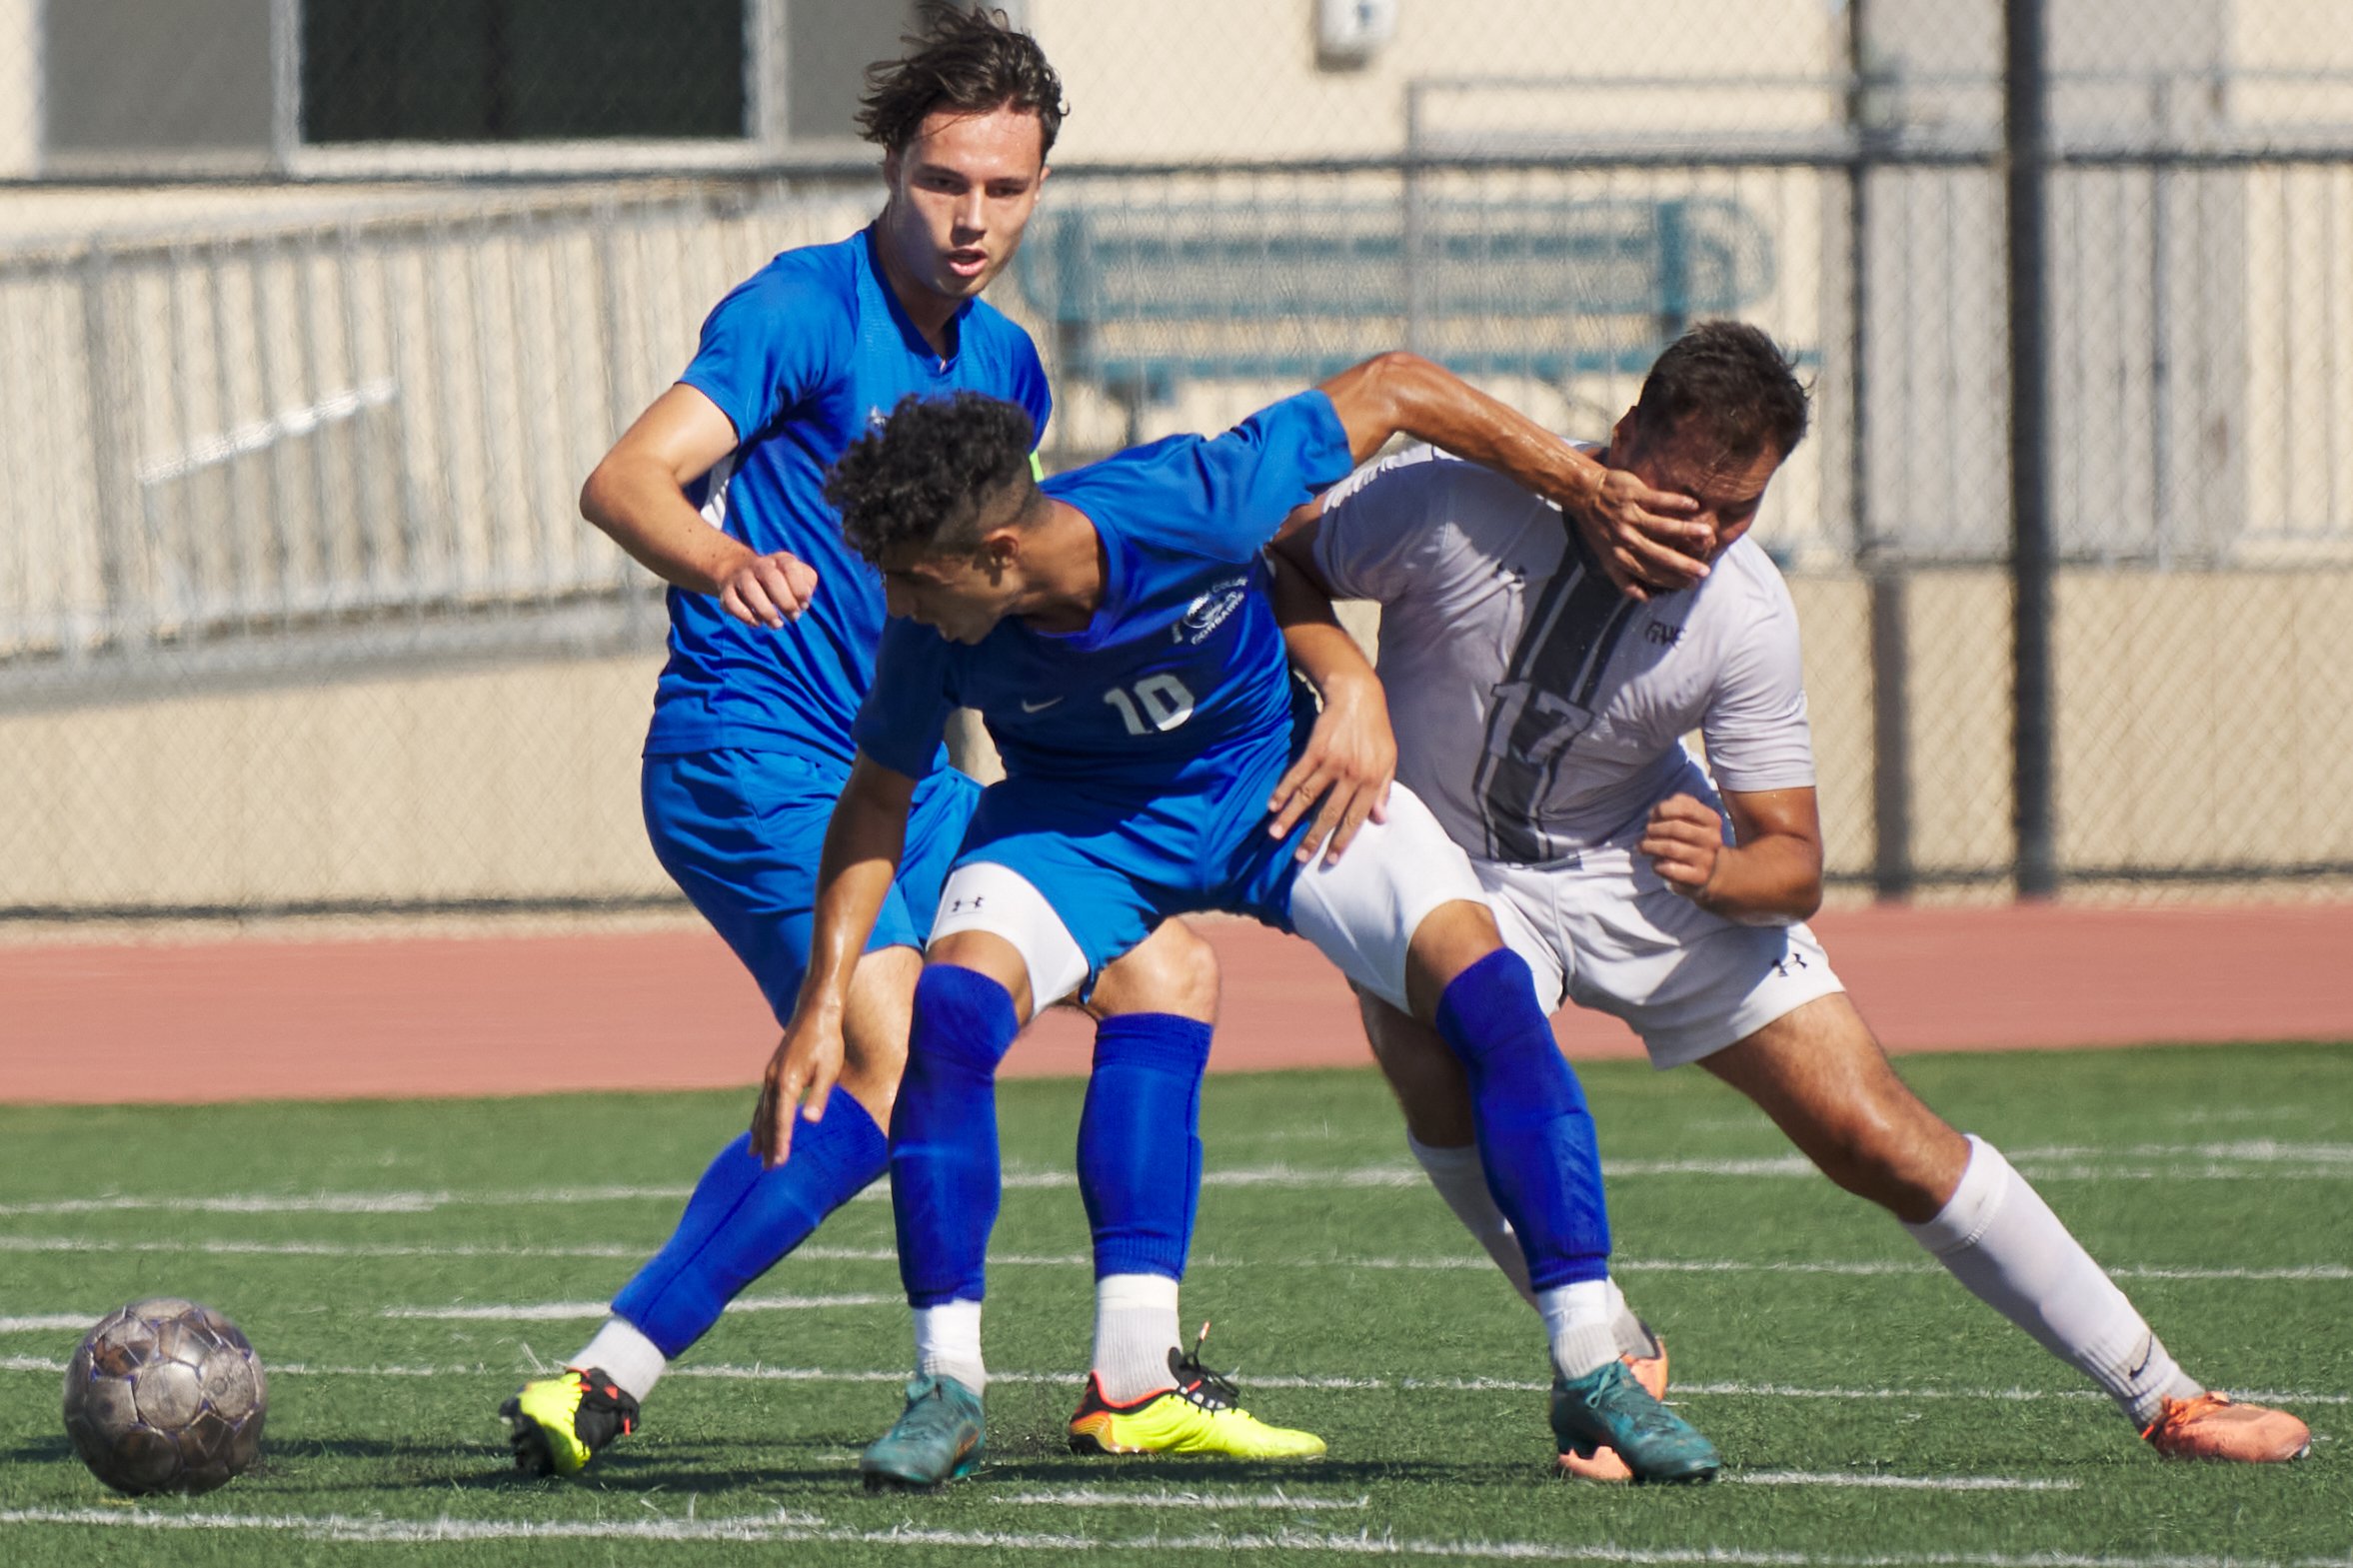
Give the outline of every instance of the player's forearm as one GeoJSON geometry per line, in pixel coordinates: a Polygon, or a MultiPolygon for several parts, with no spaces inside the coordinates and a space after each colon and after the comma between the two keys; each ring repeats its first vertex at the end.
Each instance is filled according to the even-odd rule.
{"type": "Polygon", "coordinates": [[[1714,913],[1742,923],[1783,924],[1809,918],[1821,905],[1822,867],[1819,845],[1792,834],[1768,833],[1748,842],[1721,849],[1705,889],[1694,895],[1697,902],[1714,913]]]}
{"type": "Polygon", "coordinates": [[[584,486],[579,502],[583,516],[639,563],[669,583],[696,593],[717,594],[727,576],[754,558],[750,548],[708,524],[687,499],[676,477],[658,460],[616,452],[599,465],[584,486]]]}
{"type": "Polygon", "coordinates": [[[865,774],[874,766],[862,761],[838,801],[829,824],[820,865],[810,957],[797,1008],[827,1012],[839,1019],[846,1006],[851,980],[897,874],[903,853],[910,792],[887,787],[891,779],[869,780],[865,774]]]}
{"type": "Polygon", "coordinates": [[[1373,669],[1352,636],[1339,623],[1329,594],[1312,582],[1278,545],[1269,557],[1273,566],[1271,599],[1290,660],[1328,702],[1338,695],[1380,690],[1373,669]]]}
{"type": "Polygon", "coordinates": [[[1583,506],[1597,495],[1606,471],[1600,463],[1516,410],[1466,384],[1430,361],[1400,351],[1377,357],[1326,384],[1359,463],[1397,434],[1435,445],[1458,458],[1497,470],[1527,489],[1570,506],[1583,506]]]}

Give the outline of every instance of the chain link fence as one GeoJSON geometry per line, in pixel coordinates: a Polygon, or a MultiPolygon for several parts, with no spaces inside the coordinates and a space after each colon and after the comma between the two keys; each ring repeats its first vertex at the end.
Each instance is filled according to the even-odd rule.
{"type": "MultiPolygon", "coordinates": [[[[1066,465],[1169,430],[1213,428],[1383,346],[1415,347],[1576,437],[1603,436],[1664,341],[1711,314],[1755,320],[1797,352],[1817,391],[1816,434],[1778,479],[1758,535],[1786,568],[1803,620],[1833,879],[1889,896],[2341,890],[2353,864],[2353,15],[2333,0],[1680,0],[1626,9],[1526,0],[1033,0],[1018,10],[1063,71],[1074,111],[1025,249],[991,296],[1036,335],[1058,391],[1048,459],[1066,465]],[[2005,14],[2039,19],[2040,58],[2005,55],[2005,14]]],[[[0,455],[19,480],[0,544],[0,916],[625,906],[673,897],[636,824],[635,761],[662,647],[655,585],[576,517],[577,485],[615,435],[687,362],[703,311],[776,250],[850,233],[880,202],[873,155],[850,135],[859,64],[894,52],[906,8],[869,0],[0,0],[0,455]]]]}

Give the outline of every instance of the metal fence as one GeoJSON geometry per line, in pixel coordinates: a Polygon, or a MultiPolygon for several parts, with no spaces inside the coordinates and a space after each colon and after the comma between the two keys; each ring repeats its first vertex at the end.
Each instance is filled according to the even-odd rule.
{"type": "MultiPolygon", "coordinates": [[[[1037,336],[1058,391],[1049,460],[1069,464],[1168,430],[1213,427],[1383,345],[1429,352],[1575,436],[1600,437],[1663,342],[1706,314],[1754,319],[1797,351],[1817,391],[1817,433],[1780,478],[1760,535],[1788,570],[1804,624],[1833,877],[1878,891],[2335,887],[2352,870],[2353,489],[2353,21],[2311,4],[2312,67],[2245,66],[2266,7],[2171,0],[2139,18],[2184,32],[2173,58],[2084,64],[2103,0],[2054,3],[2039,126],[2005,122],[2000,7],[1890,4],[1840,13],[1795,70],[1401,73],[1396,146],[1249,156],[1203,133],[1182,157],[1064,156],[1021,259],[992,296],[1037,336]],[[2022,289],[2011,228],[2023,145],[2041,211],[2022,289]]],[[[316,168],[297,181],[72,191],[36,178],[0,198],[0,452],[21,482],[0,536],[0,914],[613,905],[669,896],[639,841],[631,770],[663,625],[653,585],[576,517],[573,494],[599,452],[684,363],[709,302],[775,250],[849,233],[881,195],[864,164],[777,164],[718,174],[708,148],[645,178],[545,181],[544,150],[471,179],[385,185],[316,168]]],[[[1029,13],[1057,59],[1110,49],[1059,6],[1029,13]]]]}

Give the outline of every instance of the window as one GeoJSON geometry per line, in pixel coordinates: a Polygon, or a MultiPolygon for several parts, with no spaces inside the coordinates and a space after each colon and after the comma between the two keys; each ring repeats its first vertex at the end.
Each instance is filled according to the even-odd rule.
{"type": "Polygon", "coordinates": [[[301,138],[310,145],[405,141],[487,143],[596,139],[743,139],[755,133],[749,115],[746,0],[301,0],[301,138]]]}

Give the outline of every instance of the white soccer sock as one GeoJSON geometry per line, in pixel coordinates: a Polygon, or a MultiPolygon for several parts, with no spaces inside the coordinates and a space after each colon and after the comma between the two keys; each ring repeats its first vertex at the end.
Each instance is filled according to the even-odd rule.
{"type": "Polygon", "coordinates": [[[1971,1155],[1952,1197],[1932,1220],[1904,1227],[1972,1292],[2051,1351],[2105,1388],[2137,1427],[2145,1428],[2160,1415],[2164,1397],[2191,1397],[2204,1390],[2183,1373],[2134,1307],[2031,1187],[1990,1144],[1970,1134],[1971,1155]]]}
{"type": "Polygon", "coordinates": [[[609,1316],[592,1340],[565,1365],[583,1370],[603,1369],[620,1388],[642,1403],[668,1367],[666,1358],[660,1350],[637,1326],[618,1316],[609,1316]]]}
{"type": "Polygon", "coordinates": [[[1499,1267],[1517,1293],[1533,1307],[1535,1301],[1524,1254],[1516,1235],[1492,1198],[1475,1145],[1452,1147],[1426,1145],[1407,1133],[1408,1147],[1442,1200],[1499,1267]]]}
{"type": "Polygon", "coordinates": [[[1537,1306],[1544,1319],[1555,1371],[1562,1377],[1577,1379],[1619,1357],[1614,1319],[1622,1305],[1622,1297],[1616,1295],[1607,1278],[1551,1288],[1537,1293],[1537,1306]]]}
{"type": "Polygon", "coordinates": [[[981,1343],[982,1302],[961,1299],[914,1310],[917,1371],[921,1375],[950,1377],[977,1394],[986,1392],[987,1377],[981,1343]]]}
{"type": "Polygon", "coordinates": [[[1124,1405],[1174,1385],[1169,1353],[1178,1346],[1178,1281],[1159,1274],[1110,1274],[1098,1279],[1093,1367],[1107,1402],[1124,1405]]]}
{"type": "MultiPolygon", "coordinates": [[[[1536,1294],[1531,1287],[1524,1253],[1514,1232],[1493,1199],[1474,1145],[1451,1147],[1426,1145],[1408,1133],[1408,1147],[1445,1203],[1496,1264],[1524,1301],[1537,1308],[1536,1294]]],[[[1619,1355],[1648,1356],[1653,1347],[1649,1336],[1633,1313],[1614,1280],[1608,1281],[1612,1333],[1619,1355]]]]}
{"type": "Polygon", "coordinates": [[[1611,1326],[1618,1354],[1639,1359],[1650,1357],[1657,1349],[1652,1337],[1641,1321],[1631,1310],[1613,1277],[1608,1283],[1611,1301],[1611,1326]]]}

